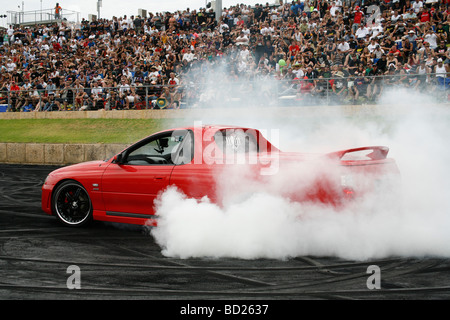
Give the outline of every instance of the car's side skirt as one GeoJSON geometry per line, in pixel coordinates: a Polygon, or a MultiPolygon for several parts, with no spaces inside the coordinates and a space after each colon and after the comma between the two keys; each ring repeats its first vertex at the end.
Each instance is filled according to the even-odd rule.
{"type": "Polygon", "coordinates": [[[132,213],[118,212],[114,212],[106,211],[106,215],[109,216],[123,217],[142,218],[154,218],[154,215],[148,214],[140,214],[132,213]]]}
{"type": "Polygon", "coordinates": [[[142,225],[155,226],[157,225],[156,219],[154,215],[146,214],[139,214],[119,212],[114,212],[94,210],[93,215],[93,219],[95,220],[112,222],[123,223],[142,225]]]}

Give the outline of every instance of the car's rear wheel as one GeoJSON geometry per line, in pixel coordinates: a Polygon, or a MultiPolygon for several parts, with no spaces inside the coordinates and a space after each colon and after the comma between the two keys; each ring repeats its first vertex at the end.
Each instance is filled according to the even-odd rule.
{"type": "Polygon", "coordinates": [[[92,212],[93,212],[91,200],[87,191],[80,183],[72,180],[64,182],[57,187],[53,195],[52,204],[54,213],[60,222],[67,226],[76,227],[86,226],[92,219],[92,212]]]}

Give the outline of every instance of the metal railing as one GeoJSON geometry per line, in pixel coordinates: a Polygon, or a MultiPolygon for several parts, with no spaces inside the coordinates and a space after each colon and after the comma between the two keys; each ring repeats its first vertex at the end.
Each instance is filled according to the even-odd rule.
{"type": "Polygon", "coordinates": [[[54,9],[42,9],[44,10],[24,11],[7,11],[8,15],[8,24],[13,25],[28,25],[47,24],[64,21],[67,21],[79,23],[80,21],[80,13],[72,10],[63,9],[59,15],[56,14],[54,9]]]}
{"type": "Polygon", "coordinates": [[[395,74],[379,76],[361,76],[287,80],[265,79],[251,81],[235,81],[219,84],[185,82],[188,84],[178,86],[142,84],[137,85],[133,84],[128,87],[89,87],[77,88],[71,85],[65,88],[53,89],[38,89],[11,91],[0,91],[0,111],[38,111],[75,110],[154,109],[208,107],[222,106],[226,107],[257,106],[297,106],[361,104],[376,104],[382,101],[383,96],[387,91],[404,89],[403,93],[420,93],[427,97],[431,103],[447,103],[450,92],[450,77],[433,73],[427,74],[395,74]]]}

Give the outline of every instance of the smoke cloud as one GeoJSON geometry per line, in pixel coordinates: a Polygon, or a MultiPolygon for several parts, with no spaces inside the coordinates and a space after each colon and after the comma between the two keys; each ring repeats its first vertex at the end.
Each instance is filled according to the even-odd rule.
{"type": "Polygon", "coordinates": [[[237,109],[234,118],[217,112],[214,117],[198,119],[206,123],[229,124],[244,125],[265,130],[278,129],[280,134],[279,146],[280,150],[312,153],[307,161],[288,167],[282,167],[277,175],[269,177],[262,183],[244,183],[245,166],[232,167],[218,179],[217,184],[224,200],[220,207],[205,197],[200,200],[188,198],[175,187],[170,187],[160,195],[155,205],[156,213],[159,217],[159,226],[150,231],[165,256],[181,258],[200,257],[228,257],[246,259],[268,258],[273,259],[287,259],[298,256],[329,256],[353,260],[363,260],[395,256],[410,257],[422,257],[427,256],[450,257],[450,179],[448,138],[450,134],[450,111],[444,106],[431,106],[429,95],[417,94],[395,89],[386,93],[375,115],[358,112],[352,118],[330,109],[328,116],[316,116],[286,120],[277,115],[272,117],[262,117],[256,108],[253,117],[241,117],[237,109]],[[384,145],[390,148],[389,156],[395,159],[401,172],[401,185],[394,190],[387,190],[386,195],[369,194],[343,209],[308,203],[299,203],[292,200],[292,190],[300,190],[322,174],[332,174],[336,169],[333,165],[321,163],[314,154],[369,145],[384,145]]]}

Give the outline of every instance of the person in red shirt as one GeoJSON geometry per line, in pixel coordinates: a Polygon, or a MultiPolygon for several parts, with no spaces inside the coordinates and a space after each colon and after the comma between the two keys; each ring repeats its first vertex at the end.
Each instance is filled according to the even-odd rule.
{"type": "Polygon", "coordinates": [[[352,28],[353,34],[354,34],[361,24],[364,16],[363,12],[361,11],[359,6],[356,6],[355,9],[354,17],[353,22],[352,28]]]}
{"type": "Polygon", "coordinates": [[[305,75],[301,81],[299,78],[300,82],[300,86],[298,87],[298,91],[296,96],[297,100],[308,100],[310,97],[311,99],[311,94],[314,87],[313,80],[308,80],[310,79],[306,76],[305,75]]]}
{"type": "Polygon", "coordinates": [[[397,45],[393,45],[388,53],[388,54],[392,54],[393,56],[397,58],[398,57],[401,55],[401,51],[397,48],[397,45]]]}
{"type": "Polygon", "coordinates": [[[421,10],[420,14],[419,12],[420,18],[420,22],[422,23],[429,22],[431,18],[431,15],[427,8],[424,6],[421,10]]]}
{"type": "Polygon", "coordinates": [[[16,81],[11,81],[10,90],[11,91],[20,91],[20,87],[14,82],[16,81]]]}
{"type": "Polygon", "coordinates": [[[55,41],[55,42],[52,43],[53,50],[54,50],[58,52],[63,48],[61,47],[60,43],[55,41]]]}
{"type": "Polygon", "coordinates": [[[7,111],[11,112],[12,110],[13,112],[17,111],[16,107],[18,99],[18,95],[20,90],[20,87],[16,84],[14,80],[12,81],[11,81],[9,89],[10,93],[9,94],[7,111]]]}
{"type": "Polygon", "coordinates": [[[292,59],[300,52],[300,48],[296,40],[294,40],[291,43],[290,47],[289,45],[289,55],[291,58],[292,59]]]}

